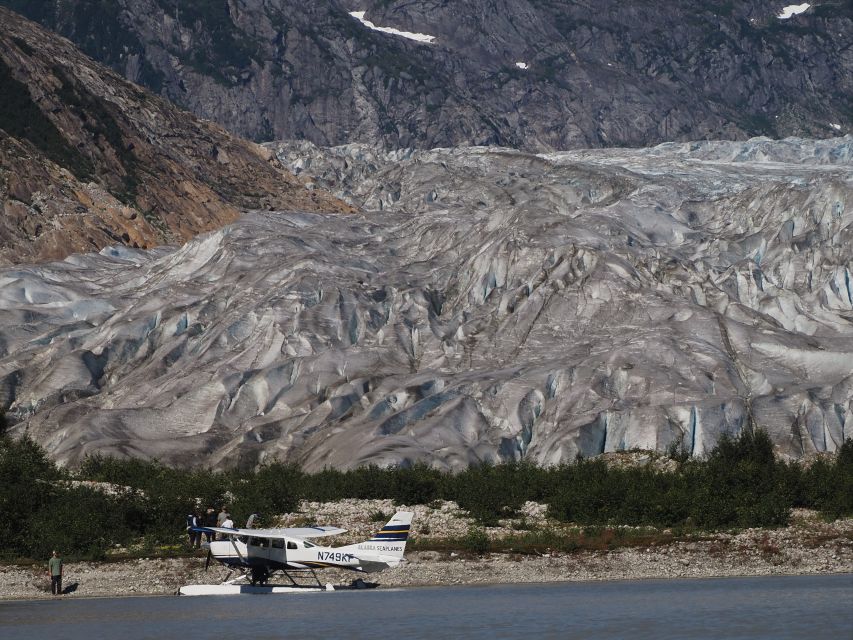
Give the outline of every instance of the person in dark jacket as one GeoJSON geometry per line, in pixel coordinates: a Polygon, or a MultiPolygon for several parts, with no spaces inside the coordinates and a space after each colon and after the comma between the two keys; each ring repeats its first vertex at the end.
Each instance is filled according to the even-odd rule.
{"type": "MultiPolygon", "coordinates": [[[[213,527],[217,526],[217,516],[215,511],[213,507],[208,507],[205,514],[204,519],[204,527],[213,527]]],[[[208,543],[216,539],[215,533],[209,531],[205,533],[207,541],[208,543]]]]}
{"type": "Polygon", "coordinates": [[[201,540],[201,533],[195,529],[200,525],[198,513],[195,512],[187,515],[187,530],[189,541],[189,546],[192,548],[199,548],[201,540]]]}

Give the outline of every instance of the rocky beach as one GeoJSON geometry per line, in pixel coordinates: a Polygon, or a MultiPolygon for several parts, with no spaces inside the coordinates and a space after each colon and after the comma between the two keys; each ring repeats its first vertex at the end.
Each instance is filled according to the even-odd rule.
{"type": "MultiPolygon", "coordinates": [[[[451,502],[414,507],[413,550],[407,552],[405,565],[370,576],[381,588],[449,585],[585,581],[853,573],[853,518],[824,522],[814,511],[794,509],[788,526],[780,529],[748,529],[735,532],[695,533],[669,538],[665,529],[651,546],[619,546],[598,550],[582,549],[570,552],[548,550],[523,554],[509,550],[499,553],[475,554],[462,545],[452,548],[467,533],[472,522],[451,502]]],[[[228,574],[223,567],[213,566],[205,573],[203,553],[196,557],[132,559],[66,563],[64,585],[73,589],[68,597],[106,597],[144,595],[173,595],[184,584],[217,583],[228,574]]],[[[359,539],[377,527],[375,520],[380,513],[393,512],[394,506],[387,500],[347,500],[331,503],[303,503],[300,513],[284,517],[281,524],[336,523],[348,526],[350,531],[334,541],[336,545],[359,539]]],[[[26,599],[51,598],[43,566],[0,565],[0,599],[26,599]]],[[[528,502],[517,520],[502,521],[502,526],[484,530],[494,543],[516,533],[520,522],[536,530],[559,526],[546,520],[543,506],[528,502]]],[[[346,584],[358,576],[348,572],[326,570],[317,574],[323,583],[346,584]]]]}

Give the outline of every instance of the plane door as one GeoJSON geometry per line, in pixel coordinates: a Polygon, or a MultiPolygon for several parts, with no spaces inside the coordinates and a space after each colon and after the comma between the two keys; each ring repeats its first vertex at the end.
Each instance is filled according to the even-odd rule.
{"type": "Polygon", "coordinates": [[[270,560],[274,562],[279,562],[286,566],[287,559],[285,546],[286,547],[285,541],[283,538],[271,539],[270,560]]]}
{"type": "Polygon", "coordinates": [[[270,559],[271,541],[269,538],[249,537],[247,544],[247,555],[249,564],[259,564],[264,565],[268,564],[270,559]]]}

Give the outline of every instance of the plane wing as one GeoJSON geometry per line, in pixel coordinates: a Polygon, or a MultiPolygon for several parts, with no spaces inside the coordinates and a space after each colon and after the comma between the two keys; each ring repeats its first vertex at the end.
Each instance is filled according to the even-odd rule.
{"type": "Polygon", "coordinates": [[[335,527],[310,527],[288,528],[257,529],[237,528],[233,529],[218,527],[199,527],[198,530],[214,532],[227,535],[249,536],[263,538],[274,538],[279,539],[288,537],[293,538],[316,538],[337,535],[346,532],[346,529],[335,527]]]}

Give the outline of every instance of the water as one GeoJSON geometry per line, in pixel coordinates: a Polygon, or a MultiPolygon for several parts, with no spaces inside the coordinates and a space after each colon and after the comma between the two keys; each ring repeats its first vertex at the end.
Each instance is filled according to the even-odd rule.
{"type": "Polygon", "coordinates": [[[92,640],[104,638],[127,640],[163,638],[300,638],[395,638],[489,638],[580,638],[587,640],[606,638],[774,639],[799,638],[843,640],[853,637],[853,575],[667,580],[423,588],[412,589],[254,596],[108,598],[13,602],[0,603],[0,638],[92,640]]]}

